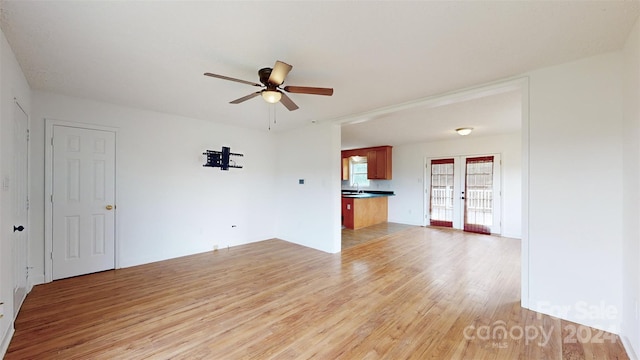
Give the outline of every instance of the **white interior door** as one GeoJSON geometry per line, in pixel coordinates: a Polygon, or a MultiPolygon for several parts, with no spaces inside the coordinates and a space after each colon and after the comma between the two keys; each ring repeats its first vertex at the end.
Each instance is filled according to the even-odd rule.
{"type": "Polygon", "coordinates": [[[14,289],[14,317],[16,316],[26,295],[28,271],[27,258],[28,260],[28,204],[28,116],[20,106],[18,102],[15,102],[14,109],[13,159],[14,176],[13,197],[13,216],[14,220],[13,233],[14,289]]]}
{"type": "Polygon", "coordinates": [[[57,125],[53,127],[52,198],[52,276],[54,280],[116,268],[115,266],[115,132],[57,125]]]}

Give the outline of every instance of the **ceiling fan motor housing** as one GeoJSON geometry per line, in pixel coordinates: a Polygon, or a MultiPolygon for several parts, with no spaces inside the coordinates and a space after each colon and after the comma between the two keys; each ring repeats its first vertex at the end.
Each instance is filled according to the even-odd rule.
{"type": "Polygon", "coordinates": [[[261,83],[268,87],[270,86],[269,80],[272,70],[272,68],[263,68],[258,71],[259,77],[261,83]]]}

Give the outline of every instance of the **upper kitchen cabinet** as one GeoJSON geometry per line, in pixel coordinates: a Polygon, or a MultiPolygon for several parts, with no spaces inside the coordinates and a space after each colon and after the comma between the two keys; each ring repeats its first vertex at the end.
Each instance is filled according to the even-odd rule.
{"type": "Polygon", "coordinates": [[[368,179],[384,180],[388,180],[392,179],[392,150],[391,146],[382,146],[380,147],[372,148],[367,151],[367,173],[368,179]]]}
{"type": "Polygon", "coordinates": [[[346,150],[342,151],[341,176],[342,180],[350,180],[350,158],[354,156],[365,157],[367,160],[367,178],[371,180],[388,180],[392,179],[392,147],[387,145],[388,146],[383,146],[346,150]]]}
{"type": "Polygon", "coordinates": [[[343,156],[341,160],[342,160],[342,164],[341,177],[342,180],[349,180],[350,172],[350,168],[349,157],[345,157],[343,156]]]}

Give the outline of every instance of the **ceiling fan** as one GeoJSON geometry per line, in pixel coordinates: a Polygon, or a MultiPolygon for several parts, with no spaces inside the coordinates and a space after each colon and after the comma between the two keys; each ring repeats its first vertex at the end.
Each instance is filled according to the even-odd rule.
{"type": "Polygon", "coordinates": [[[332,88],[309,87],[297,86],[287,86],[281,87],[287,75],[291,70],[293,66],[277,60],[273,68],[261,68],[258,73],[261,84],[234,78],[207,72],[203,75],[226,80],[232,81],[263,88],[262,90],[253,93],[230,102],[232,104],[238,104],[255,97],[261,95],[266,102],[273,103],[281,102],[290,112],[299,108],[283,91],[290,93],[295,93],[330,96],[334,93],[332,88]]]}

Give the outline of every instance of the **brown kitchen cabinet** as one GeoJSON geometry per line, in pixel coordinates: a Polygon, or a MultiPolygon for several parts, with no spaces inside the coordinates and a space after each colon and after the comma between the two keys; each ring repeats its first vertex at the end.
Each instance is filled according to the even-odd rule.
{"type": "Polygon", "coordinates": [[[354,230],[378,224],[388,222],[388,196],[380,196],[380,197],[360,198],[354,198],[342,197],[342,225],[349,229],[354,229],[354,230]]]}
{"type": "Polygon", "coordinates": [[[355,199],[351,198],[342,198],[342,225],[346,227],[346,228],[353,229],[354,227],[353,200],[355,199]]]}
{"type": "Polygon", "coordinates": [[[367,175],[368,179],[374,179],[379,180],[381,179],[388,180],[392,179],[391,163],[392,159],[391,146],[382,146],[380,147],[372,148],[367,151],[367,175]]]}
{"type": "Polygon", "coordinates": [[[343,150],[341,158],[342,161],[341,180],[349,180],[349,158],[353,156],[360,156],[367,157],[367,175],[368,179],[377,180],[392,180],[392,147],[387,145],[383,146],[364,148],[347,150],[343,150]]]}
{"type": "Polygon", "coordinates": [[[342,157],[342,165],[341,176],[341,180],[349,180],[350,173],[349,158],[350,157],[342,157]]]}

